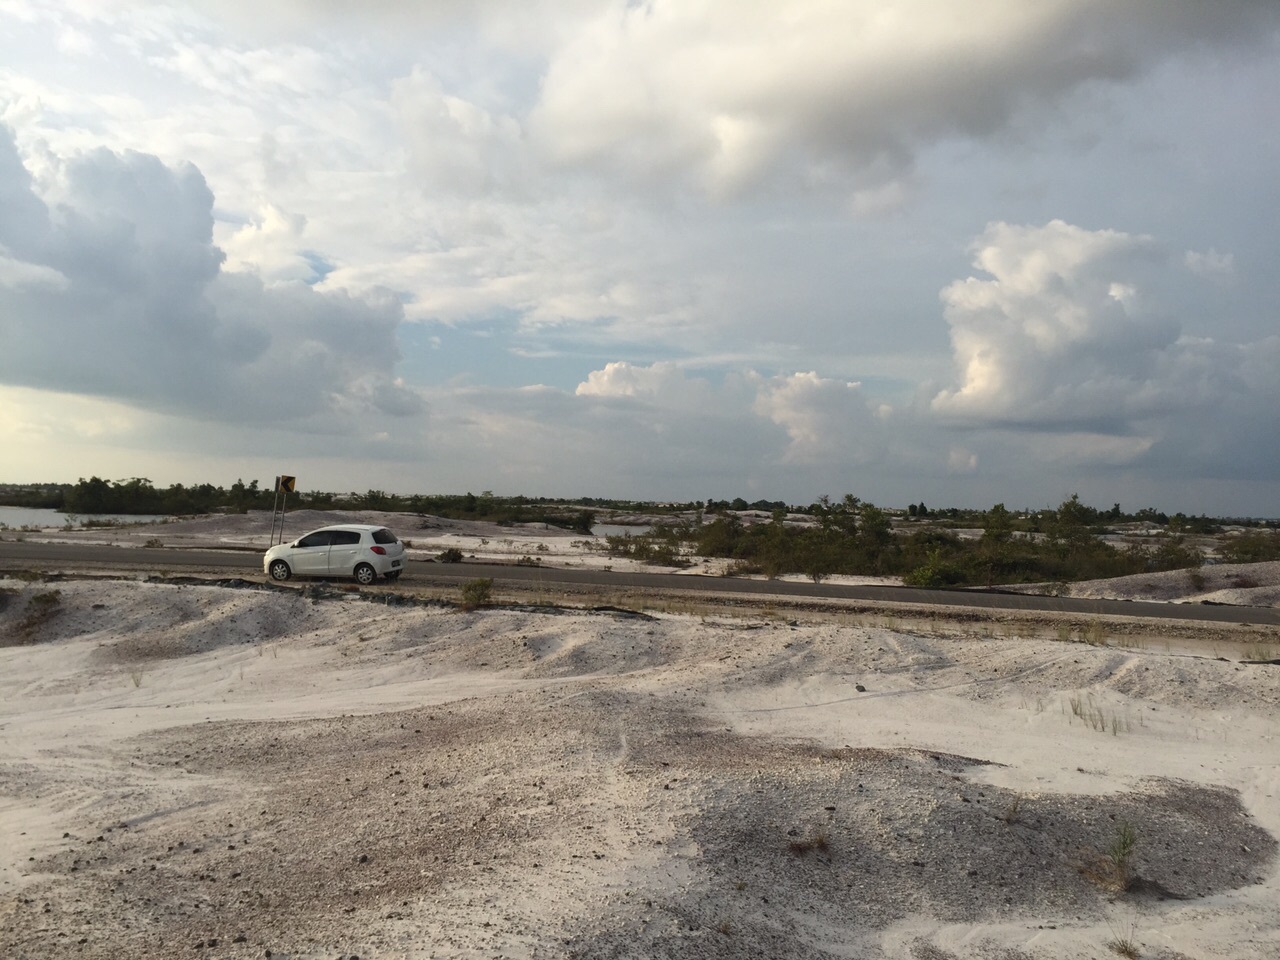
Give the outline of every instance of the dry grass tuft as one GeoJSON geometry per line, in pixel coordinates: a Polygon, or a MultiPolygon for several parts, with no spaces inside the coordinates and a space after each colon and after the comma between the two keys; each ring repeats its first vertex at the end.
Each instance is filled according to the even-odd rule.
{"type": "Polygon", "coordinates": [[[1106,942],[1106,946],[1115,953],[1129,960],[1136,960],[1140,955],[1139,946],[1135,936],[1135,927],[1131,924],[1127,934],[1112,928],[1112,938],[1106,942]]]}
{"type": "Polygon", "coordinates": [[[1115,894],[1122,894],[1131,889],[1135,879],[1132,862],[1138,843],[1136,831],[1128,822],[1122,822],[1117,827],[1114,835],[1104,851],[1090,853],[1079,868],[1084,877],[1102,889],[1115,894]]]}
{"type": "Polygon", "coordinates": [[[1107,646],[1107,632],[1101,620],[1093,619],[1081,636],[1084,642],[1092,646],[1107,646]]]}
{"type": "Polygon", "coordinates": [[[830,851],[830,840],[825,830],[817,830],[809,836],[793,840],[788,845],[788,849],[791,854],[803,858],[811,853],[826,854],[830,851]]]}

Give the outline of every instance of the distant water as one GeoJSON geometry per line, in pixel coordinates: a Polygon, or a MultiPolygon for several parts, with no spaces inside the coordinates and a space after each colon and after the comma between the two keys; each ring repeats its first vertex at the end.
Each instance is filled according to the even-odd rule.
{"type": "Polygon", "coordinates": [[[0,506],[0,529],[6,528],[13,530],[25,527],[46,528],[59,528],[69,525],[77,527],[82,526],[89,522],[109,522],[127,524],[136,524],[149,523],[169,519],[167,516],[159,515],[81,514],[70,514],[50,509],[42,509],[7,506],[0,506]]]}

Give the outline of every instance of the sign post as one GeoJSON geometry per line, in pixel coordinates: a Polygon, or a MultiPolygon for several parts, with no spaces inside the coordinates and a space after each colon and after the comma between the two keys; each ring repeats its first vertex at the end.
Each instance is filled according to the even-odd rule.
{"type": "Polygon", "coordinates": [[[270,546],[274,546],[276,542],[276,527],[277,507],[278,505],[280,542],[283,542],[283,529],[284,515],[287,504],[287,494],[295,490],[296,480],[295,476],[281,475],[275,478],[275,495],[273,499],[273,510],[270,546]]]}

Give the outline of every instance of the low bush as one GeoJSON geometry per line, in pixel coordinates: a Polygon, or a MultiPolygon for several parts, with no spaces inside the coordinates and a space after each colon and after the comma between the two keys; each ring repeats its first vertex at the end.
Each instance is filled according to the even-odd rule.
{"type": "Polygon", "coordinates": [[[442,563],[461,563],[463,559],[463,555],[460,549],[451,547],[446,549],[437,555],[437,560],[442,563]]]}
{"type": "Polygon", "coordinates": [[[478,578],[464,583],[461,588],[462,600],[462,609],[467,610],[473,610],[488,603],[491,597],[493,582],[492,578],[478,578]]]}

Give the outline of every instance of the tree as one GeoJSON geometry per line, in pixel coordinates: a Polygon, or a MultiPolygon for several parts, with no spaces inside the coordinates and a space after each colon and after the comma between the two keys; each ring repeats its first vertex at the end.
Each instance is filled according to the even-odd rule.
{"type": "Polygon", "coordinates": [[[66,512],[78,514],[95,514],[111,512],[111,483],[93,475],[88,481],[81,477],[78,482],[65,496],[66,512]]]}
{"type": "Polygon", "coordinates": [[[985,514],[984,521],[985,530],[982,538],[984,542],[996,544],[1007,542],[1012,536],[1012,516],[1003,503],[997,503],[985,514]]]}
{"type": "Polygon", "coordinates": [[[574,519],[572,530],[589,536],[595,524],[596,516],[592,511],[586,510],[581,510],[574,519]]]}

